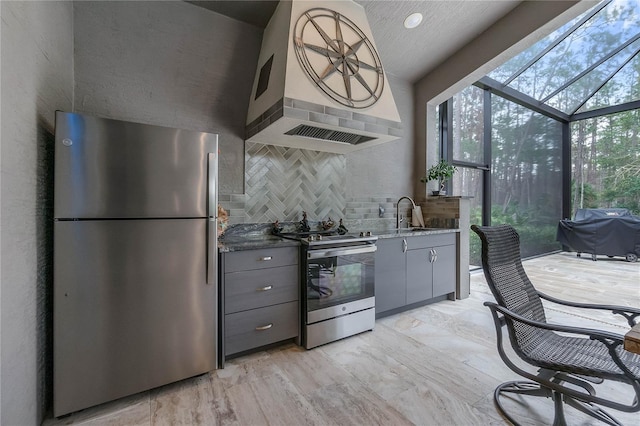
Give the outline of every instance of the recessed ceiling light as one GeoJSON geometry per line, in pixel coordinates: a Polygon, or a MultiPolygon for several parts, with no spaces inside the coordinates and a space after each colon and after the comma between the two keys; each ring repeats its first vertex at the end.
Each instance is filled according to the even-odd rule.
{"type": "Polygon", "coordinates": [[[411,29],[416,27],[422,22],[423,16],[421,13],[412,13],[404,20],[404,24],[405,28],[411,29]]]}

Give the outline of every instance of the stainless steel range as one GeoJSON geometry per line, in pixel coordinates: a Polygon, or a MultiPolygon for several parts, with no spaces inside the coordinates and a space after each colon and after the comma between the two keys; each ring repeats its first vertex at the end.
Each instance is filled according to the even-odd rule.
{"type": "Polygon", "coordinates": [[[308,349],[356,334],[373,329],[375,324],[374,267],[377,238],[369,233],[338,235],[326,235],[330,232],[316,233],[308,232],[303,234],[281,235],[286,238],[298,239],[301,243],[302,311],[302,340],[304,347],[308,349]]]}

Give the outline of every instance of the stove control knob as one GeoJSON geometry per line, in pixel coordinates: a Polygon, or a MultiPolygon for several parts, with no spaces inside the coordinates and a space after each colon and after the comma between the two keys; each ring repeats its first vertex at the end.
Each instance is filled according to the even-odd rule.
{"type": "Polygon", "coordinates": [[[363,231],[361,231],[359,235],[360,237],[364,237],[365,236],[365,232],[363,231]]]}
{"type": "Polygon", "coordinates": [[[309,235],[307,238],[308,241],[311,242],[315,240],[315,237],[313,235],[309,235]]]}
{"type": "Polygon", "coordinates": [[[371,231],[367,231],[366,234],[366,236],[370,237],[371,235],[372,237],[372,232],[371,231]]]}
{"type": "Polygon", "coordinates": [[[321,239],[322,241],[322,235],[320,234],[318,234],[316,238],[316,239],[320,241],[321,239]]]}

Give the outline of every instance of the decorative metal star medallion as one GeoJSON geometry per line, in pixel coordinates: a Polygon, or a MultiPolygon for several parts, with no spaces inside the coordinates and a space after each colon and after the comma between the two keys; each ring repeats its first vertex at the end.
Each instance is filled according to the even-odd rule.
{"type": "Polygon", "coordinates": [[[380,97],[384,88],[384,77],[382,65],[374,46],[362,31],[349,19],[337,12],[323,8],[312,8],[303,13],[296,23],[293,36],[295,50],[299,63],[313,81],[330,97],[341,104],[354,108],[365,108],[374,104],[380,97]]]}

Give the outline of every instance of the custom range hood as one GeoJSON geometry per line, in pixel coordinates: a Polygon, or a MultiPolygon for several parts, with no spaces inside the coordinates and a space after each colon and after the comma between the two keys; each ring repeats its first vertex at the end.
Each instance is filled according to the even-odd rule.
{"type": "Polygon", "coordinates": [[[249,107],[246,130],[246,141],[329,152],[344,153],[397,139],[403,135],[400,118],[362,6],[350,0],[335,1],[281,0],[265,30],[249,107]]]}

